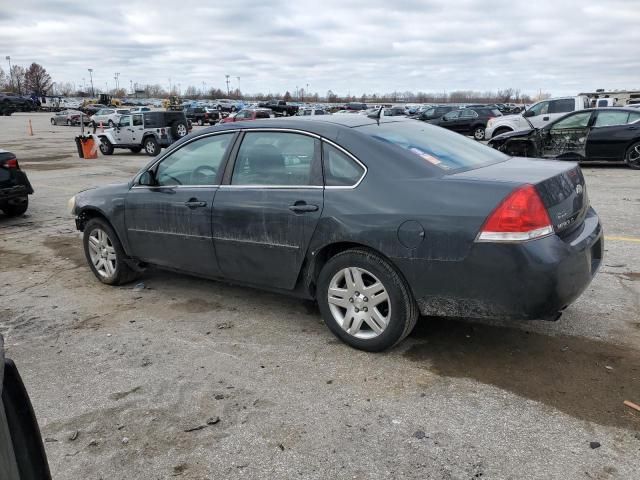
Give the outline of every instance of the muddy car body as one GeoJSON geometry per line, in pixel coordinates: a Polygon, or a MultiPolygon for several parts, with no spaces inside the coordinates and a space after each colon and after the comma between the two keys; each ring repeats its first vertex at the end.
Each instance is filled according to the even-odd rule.
{"type": "Polygon", "coordinates": [[[395,117],[375,119],[357,115],[237,122],[204,129],[180,141],[138,173],[129,183],[85,191],[72,198],[70,207],[84,236],[85,252],[90,267],[101,281],[114,285],[133,279],[139,266],[150,264],[215,279],[222,279],[317,300],[327,325],[337,336],[354,347],[379,351],[398,342],[410,332],[420,312],[425,315],[496,317],[514,319],[553,319],[585,289],[600,265],[603,241],[599,219],[589,204],[582,174],[575,164],[512,158],[451,132],[418,121],[395,117]],[[197,165],[214,157],[216,164],[197,165]]]}

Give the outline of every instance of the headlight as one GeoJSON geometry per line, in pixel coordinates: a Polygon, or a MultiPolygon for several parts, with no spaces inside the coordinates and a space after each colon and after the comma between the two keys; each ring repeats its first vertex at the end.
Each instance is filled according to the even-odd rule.
{"type": "Polygon", "coordinates": [[[487,127],[489,127],[493,125],[494,121],[493,119],[489,119],[487,125],[487,127]]]}
{"type": "Polygon", "coordinates": [[[73,215],[75,210],[76,202],[76,197],[74,194],[68,201],[68,207],[69,213],[73,215]]]}

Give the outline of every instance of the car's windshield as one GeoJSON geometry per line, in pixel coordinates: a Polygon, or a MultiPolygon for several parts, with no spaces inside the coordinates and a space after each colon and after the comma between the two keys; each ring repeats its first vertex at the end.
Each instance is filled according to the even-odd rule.
{"type": "Polygon", "coordinates": [[[507,160],[509,157],[498,151],[446,129],[411,120],[368,125],[356,128],[360,131],[380,141],[398,146],[411,152],[433,165],[445,170],[455,170],[479,167],[507,160]]]}

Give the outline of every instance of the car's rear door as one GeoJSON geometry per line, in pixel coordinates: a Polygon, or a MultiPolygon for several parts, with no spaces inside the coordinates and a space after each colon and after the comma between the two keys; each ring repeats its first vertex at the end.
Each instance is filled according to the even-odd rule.
{"type": "Polygon", "coordinates": [[[253,284],[291,290],[295,285],[310,240],[323,209],[323,189],[319,139],[303,132],[272,129],[261,130],[251,130],[244,133],[233,162],[229,162],[224,181],[215,197],[213,213],[213,237],[220,269],[226,278],[253,284]]]}
{"type": "Polygon", "coordinates": [[[213,203],[228,154],[235,137],[235,132],[224,132],[198,137],[171,152],[150,168],[156,181],[149,185],[134,184],[127,195],[125,202],[125,219],[128,241],[132,255],[147,262],[188,272],[214,277],[220,274],[212,240],[211,219],[213,203]]]}
{"type": "Polygon", "coordinates": [[[595,112],[596,117],[587,142],[587,158],[594,160],[619,161],[624,160],[627,148],[633,140],[640,137],[640,112],[631,112],[623,110],[616,110],[602,109],[595,112]]]}

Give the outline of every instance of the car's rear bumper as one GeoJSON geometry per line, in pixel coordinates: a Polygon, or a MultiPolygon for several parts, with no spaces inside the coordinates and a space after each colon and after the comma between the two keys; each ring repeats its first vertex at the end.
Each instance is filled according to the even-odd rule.
{"type": "Polygon", "coordinates": [[[559,313],[580,296],[590,283],[601,263],[604,249],[603,231],[597,214],[591,209],[583,224],[566,238],[553,235],[537,240],[521,243],[475,243],[466,259],[459,261],[436,261],[396,259],[411,286],[421,313],[427,315],[479,318],[499,318],[528,320],[557,318],[559,313]]]}

